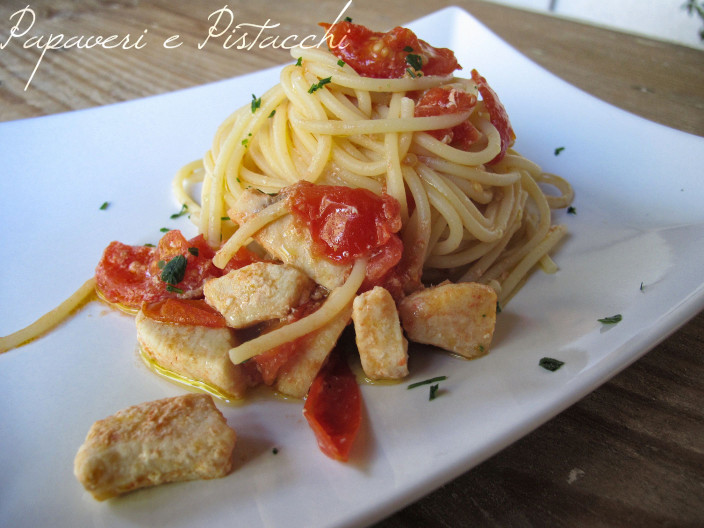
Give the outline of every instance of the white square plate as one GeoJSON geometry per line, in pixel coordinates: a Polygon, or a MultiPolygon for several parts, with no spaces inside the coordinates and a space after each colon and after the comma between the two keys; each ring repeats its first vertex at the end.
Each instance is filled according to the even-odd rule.
{"type": "MultiPolygon", "coordinates": [[[[409,25],[433,45],[453,48],[467,73],[475,66],[489,81],[504,102],[518,136],[517,149],[550,171],[566,176],[576,188],[576,216],[558,211],[556,220],[567,224],[571,234],[554,255],[561,270],[552,276],[537,272],[499,316],[493,351],[472,363],[416,348],[412,354],[410,382],[445,374],[441,395],[430,403],[426,389],[406,390],[406,385],[364,386],[365,424],[348,464],[335,463],[321,454],[296,402],[259,398],[238,407],[220,406],[239,436],[234,472],[224,479],[166,485],[100,504],[87,495],[72,474],[73,458],[91,423],[129,405],[182,393],[182,389],[151,374],[135,354],[136,338],[132,319],[93,301],[49,335],[0,356],[0,526],[86,526],[250,526],[326,527],[366,525],[435,489],[539,426],[645,353],[704,307],[704,140],[640,119],[587,95],[533,64],[460,9],[448,8],[409,25]],[[543,355],[566,362],[553,374],[537,365],[543,355]],[[621,323],[606,327],[596,319],[621,313],[621,323]]],[[[196,234],[186,219],[169,220],[180,207],[171,196],[170,181],[179,167],[207,151],[216,127],[230,112],[278,81],[278,68],[171,94],[90,110],[0,124],[0,192],[4,255],[0,286],[0,334],[5,335],[28,324],[66,298],[91,275],[104,247],[113,239],[133,244],[158,241],[163,225],[196,234]]]]}

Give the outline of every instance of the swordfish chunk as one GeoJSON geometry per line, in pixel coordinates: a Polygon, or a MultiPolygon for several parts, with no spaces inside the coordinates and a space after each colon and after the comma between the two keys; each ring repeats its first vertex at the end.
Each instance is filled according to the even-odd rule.
{"type": "MultiPolygon", "coordinates": [[[[317,283],[330,290],[342,285],[348,276],[352,268],[352,264],[339,264],[314,254],[312,247],[312,235],[306,226],[300,225],[290,213],[265,226],[254,235],[254,239],[269,253],[283,262],[304,272],[317,283]]],[[[235,204],[228,212],[231,219],[241,225],[250,217],[278,200],[285,199],[284,195],[271,196],[256,190],[247,189],[240,196],[235,204]]]]}

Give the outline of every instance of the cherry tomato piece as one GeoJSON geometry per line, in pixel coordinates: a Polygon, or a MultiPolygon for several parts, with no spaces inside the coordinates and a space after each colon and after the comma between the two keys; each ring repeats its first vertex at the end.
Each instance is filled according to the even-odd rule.
{"type": "Polygon", "coordinates": [[[436,48],[416,36],[409,28],[396,27],[386,33],[374,32],[364,26],[345,21],[332,25],[325,23],[319,24],[327,30],[328,44],[332,53],[352,68],[360,75],[365,77],[390,79],[403,77],[409,68],[413,73],[421,70],[423,75],[434,75],[445,76],[461,68],[452,51],[446,48],[436,48]],[[412,66],[420,59],[421,68],[417,69],[412,66]]]}
{"type": "Polygon", "coordinates": [[[320,449],[327,457],[344,462],[349,459],[349,454],[360,427],[362,407],[361,393],[354,375],[343,358],[333,351],[325,364],[312,383],[303,408],[303,413],[315,435],[320,449]]]}
{"type": "Polygon", "coordinates": [[[202,299],[180,299],[171,298],[153,303],[145,303],[142,307],[142,311],[147,317],[160,322],[182,325],[201,326],[212,328],[222,328],[226,327],[226,322],[224,317],[216,310],[209,305],[202,299]]]}
{"type": "Polygon", "coordinates": [[[331,260],[343,263],[349,263],[361,257],[368,257],[378,248],[386,244],[393,235],[401,229],[400,207],[397,201],[389,195],[378,196],[365,189],[339,186],[316,185],[306,182],[302,182],[292,186],[288,192],[289,208],[296,218],[310,228],[315,251],[331,260]]]}
{"type": "Polygon", "coordinates": [[[211,262],[215,253],[201,234],[187,241],[179,230],[171,230],[164,235],[156,248],[126,245],[120,242],[112,242],[105,250],[96,268],[96,287],[106,300],[136,310],[144,303],[151,303],[170,298],[193,298],[202,297],[202,286],[206,280],[221,276],[231,270],[261,259],[247,249],[240,250],[223,271],[218,268],[211,262]],[[171,283],[164,279],[164,269],[175,257],[181,257],[185,265],[178,280],[171,283]]]}
{"type": "MultiPolygon", "coordinates": [[[[421,117],[445,115],[469,111],[476,105],[477,97],[457,88],[441,87],[434,87],[424,92],[418,100],[415,107],[414,116],[421,117]]],[[[437,139],[459,149],[466,150],[480,137],[480,133],[468,120],[452,128],[426,131],[437,139]]]]}
{"type": "Polygon", "coordinates": [[[499,162],[505,155],[508,148],[513,145],[516,137],[511,125],[505,108],[494,91],[489,85],[484,77],[479,74],[475,68],[471,71],[472,78],[477,85],[485,106],[489,114],[490,121],[498,131],[501,139],[501,152],[488,163],[493,164],[499,162]]]}

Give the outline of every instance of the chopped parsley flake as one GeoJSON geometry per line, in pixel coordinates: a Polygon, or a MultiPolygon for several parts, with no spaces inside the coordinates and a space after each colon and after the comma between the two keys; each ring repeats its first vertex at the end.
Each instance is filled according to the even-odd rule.
{"type": "Polygon", "coordinates": [[[274,447],[272,450],[272,452],[274,455],[278,454],[279,451],[278,448],[274,447]]]}
{"type": "Polygon", "coordinates": [[[228,216],[223,216],[222,218],[221,216],[221,221],[226,221],[230,220],[230,217],[228,216]]]}
{"type": "Polygon", "coordinates": [[[147,247],[155,247],[155,245],[151,243],[145,243],[144,246],[147,247]]]}
{"type": "Polygon", "coordinates": [[[553,358],[547,357],[542,357],[539,362],[539,366],[553,372],[557,370],[564,365],[564,362],[553,358]]]}
{"type": "Polygon", "coordinates": [[[621,314],[617,314],[615,315],[598,319],[598,322],[600,322],[604,324],[615,324],[621,321],[622,320],[622,316],[621,314]]]}
{"type": "Polygon", "coordinates": [[[171,215],[170,218],[173,219],[180,218],[178,217],[182,216],[188,212],[188,208],[187,204],[183,204],[180,211],[171,215]]]}
{"type": "Polygon", "coordinates": [[[645,289],[644,283],[642,281],[640,284],[640,291],[644,291],[645,289]]]}
{"type": "Polygon", "coordinates": [[[161,229],[160,227],[160,232],[165,233],[170,231],[171,229],[166,227],[162,227],[161,229]]]}
{"type": "Polygon", "coordinates": [[[348,16],[346,16],[344,20],[345,21],[350,23],[352,22],[352,18],[348,16]]]}
{"type": "Polygon", "coordinates": [[[189,247],[188,250],[189,253],[194,256],[199,256],[199,249],[196,247],[189,247]]]}
{"type": "Polygon", "coordinates": [[[252,94],[251,110],[253,114],[261,105],[261,97],[259,98],[256,97],[255,94],[252,94]]]}
{"type": "Polygon", "coordinates": [[[559,147],[554,150],[554,155],[557,156],[563,151],[565,150],[565,147],[563,146],[561,147],[559,147]]]}
{"type": "Polygon", "coordinates": [[[417,387],[434,383],[448,379],[447,378],[447,376],[439,376],[437,377],[432,378],[422,381],[413,383],[409,385],[408,385],[407,389],[412,389],[417,387]]]}
{"type": "Polygon", "coordinates": [[[183,294],[184,293],[182,289],[176,287],[170,284],[168,284],[166,288],[167,291],[179,294],[183,294]]]}
{"type": "Polygon", "coordinates": [[[439,388],[439,384],[434,384],[436,385],[431,385],[429,389],[429,401],[433,400],[437,397],[437,393],[439,388]]]}
{"type": "Polygon", "coordinates": [[[418,75],[410,68],[406,68],[407,73],[413,78],[416,78],[418,75]]]}
{"type": "Polygon", "coordinates": [[[243,146],[247,147],[249,142],[249,139],[243,139],[241,143],[243,146]]]}
{"type": "Polygon", "coordinates": [[[185,256],[181,255],[177,255],[165,264],[162,269],[161,280],[172,286],[181,282],[185,275],[187,260],[185,256]]]}
{"type": "Polygon", "coordinates": [[[295,65],[299,67],[303,66],[302,65],[302,57],[299,57],[297,60],[295,65]]]}
{"type": "Polygon", "coordinates": [[[404,52],[410,53],[414,51],[414,49],[410,46],[405,46],[403,49],[404,52]]]}
{"type": "Polygon", "coordinates": [[[577,213],[577,211],[575,207],[573,206],[569,206],[567,210],[567,213],[572,215],[576,215],[577,213]]]}
{"type": "Polygon", "coordinates": [[[276,109],[273,109],[269,115],[268,114],[268,118],[272,118],[275,114],[276,113],[276,109]]]}
{"type": "Polygon", "coordinates": [[[320,89],[325,85],[331,83],[331,77],[327,77],[327,78],[320,79],[320,81],[319,82],[314,84],[309,88],[308,93],[313,93],[319,89],[320,89]]]}
{"type": "Polygon", "coordinates": [[[343,67],[344,67],[346,63],[341,59],[340,58],[337,62],[338,66],[343,67]]]}
{"type": "Polygon", "coordinates": [[[408,54],[405,59],[408,64],[416,71],[420,71],[422,68],[422,59],[420,55],[414,54],[408,54]]]}
{"type": "Polygon", "coordinates": [[[99,208],[101,210],[106,210],[108,207],[109,206],[109,202],[105,201],[99,208]]]}

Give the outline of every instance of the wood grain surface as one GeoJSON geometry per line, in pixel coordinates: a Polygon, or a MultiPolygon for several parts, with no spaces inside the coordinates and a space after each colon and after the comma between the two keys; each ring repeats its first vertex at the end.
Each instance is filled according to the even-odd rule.
{"type": "MultiPolygon", "coordinates": [[[[467,473],[379,523],[378,528],[493,526],[610,526],[704,526],[704,316],[702,312],[640,360],[540,428],[467,473]]],[[[0,43],[7,44],[13,22],[9,17],[29,3],[36,14],[33,31],[44,34],[141,36],[148,45],[141,49],[50,50],[42,56],[38,49],[9,44],[0,49],[0,121],[40,116],[110,104],[216,81],[290,61],[287,51],[271,49],[227,50],[211,41],[200,51],[196,47],[207,35],[209,14],[223,7],[225,2],[173,0],[52,1],[4,0],[0,5],[0,43]],[[176,33],[186,45],[167,51],[160,43],[176,33]]],[[[526,56],[569,82],[614,105],[671,127],[704,137],[704,51],[602,29],[570,21],[478,1],[427,2],[356,0],[346,13],[357,22],[379,28],[401,25],[450,4],[463,7],[526,56]]],[[[271,35],[319,34],[316,22],[333,19],[345,5],[345,1],[287,1],[228,2],[238,21],[281,23],[271,35]]]]}

